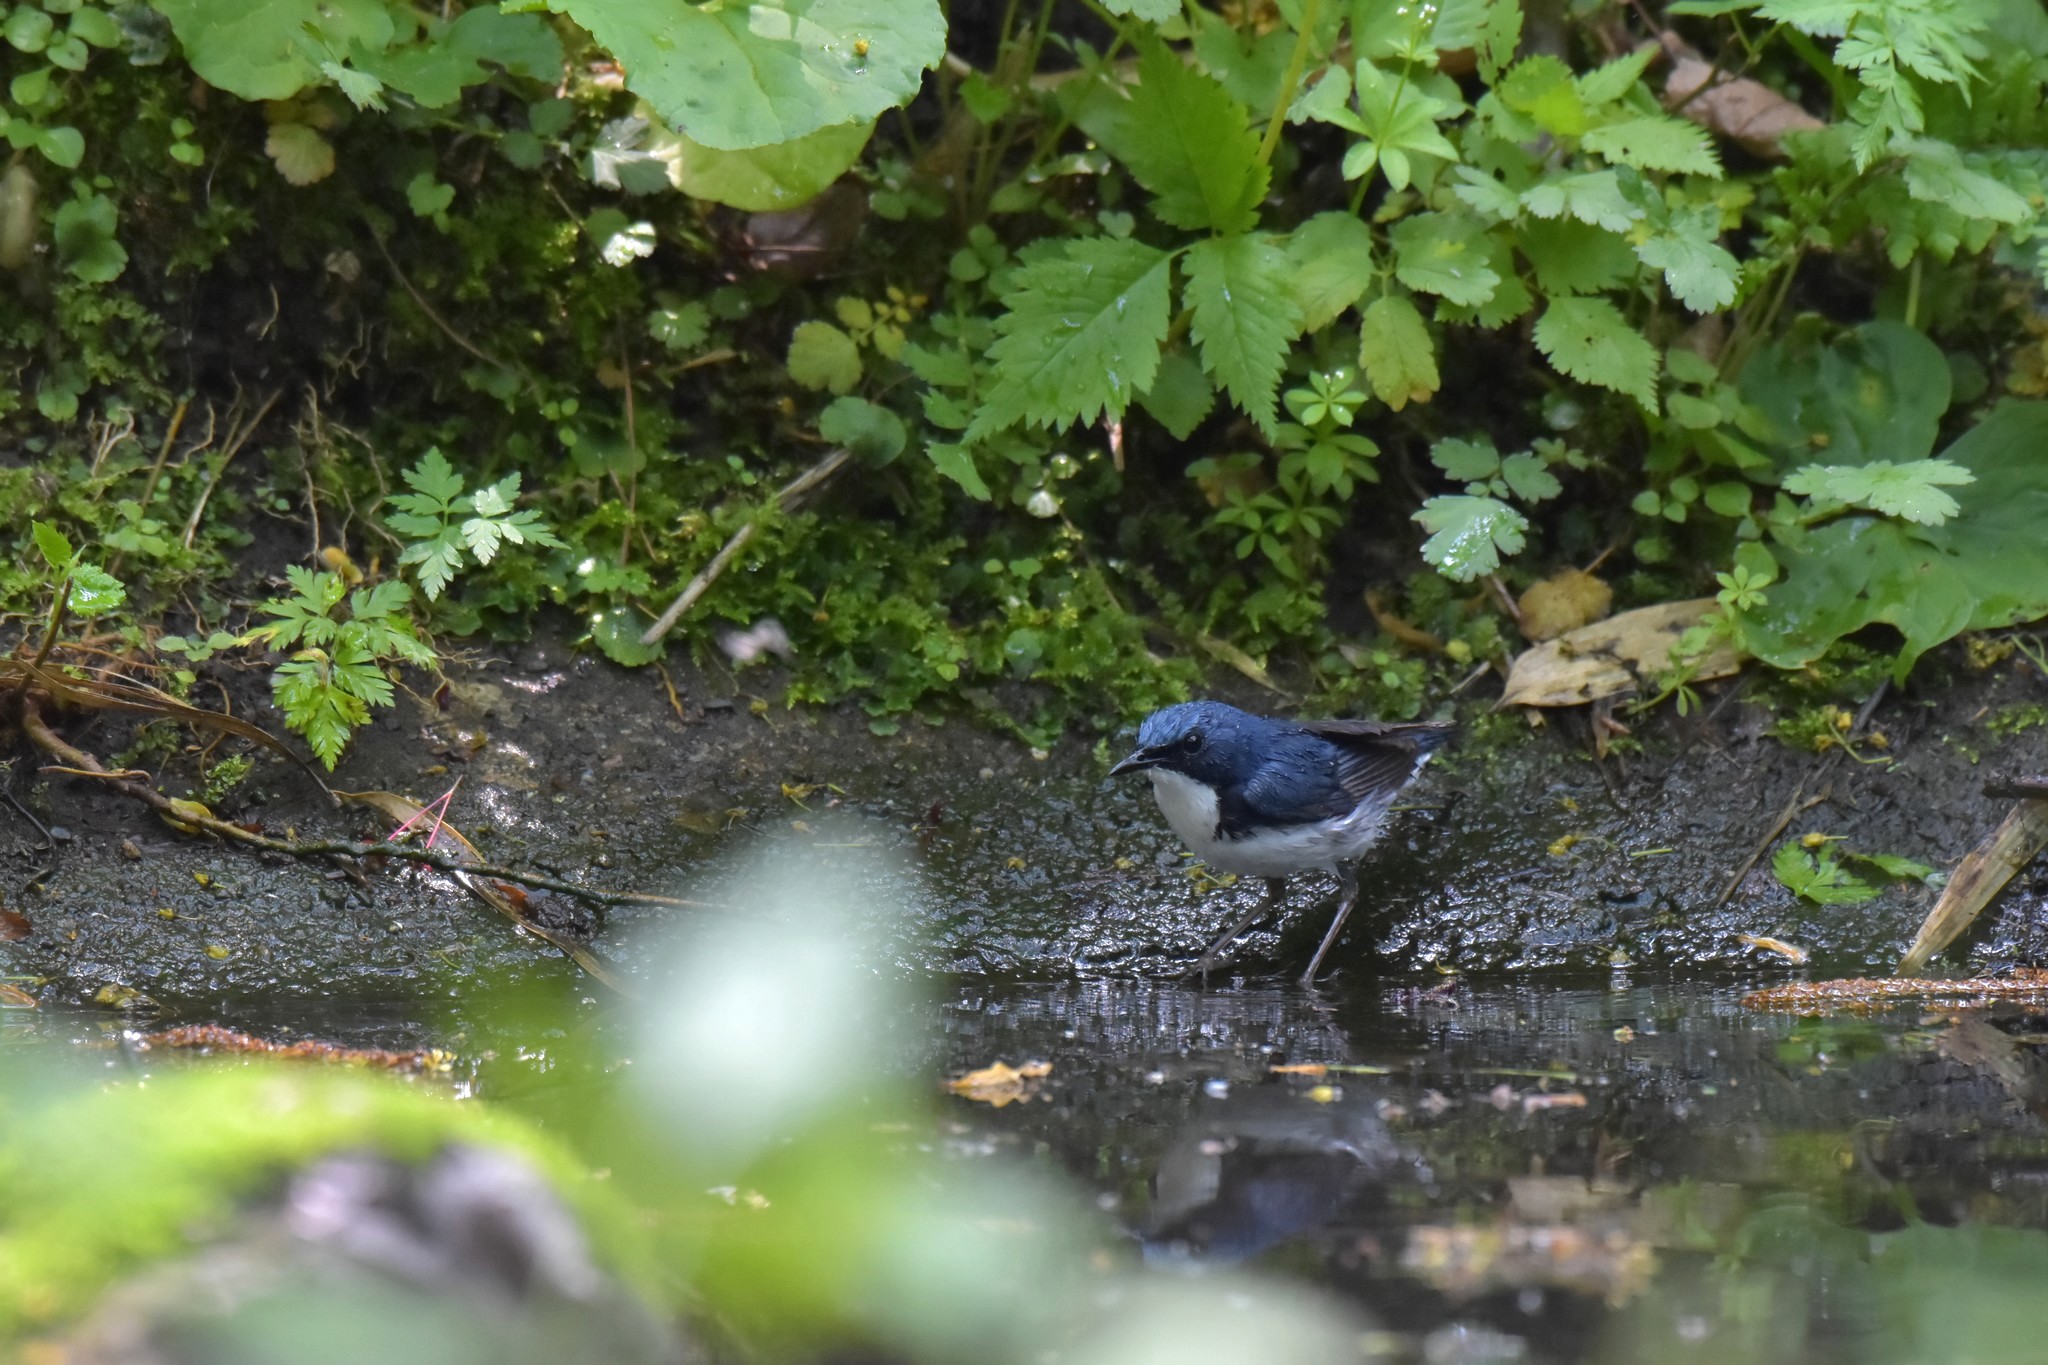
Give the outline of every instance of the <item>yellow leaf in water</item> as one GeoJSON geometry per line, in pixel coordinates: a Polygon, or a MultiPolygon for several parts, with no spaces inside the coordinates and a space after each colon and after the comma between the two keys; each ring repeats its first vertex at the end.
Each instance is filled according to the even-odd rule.
{"type": "Polygon", "coordinates": [[[1029,1083],[1049,1075],[1052,1069],[1051,1064],[1043,1061],[1028,1062],[1020,1067],[1012,1067],[1000,1060],[986,1067],[970,1072],[947,1083],[947,1087],[952,1093],[999,1108],[1027,1097],[1037,1088],[1029,1083]]]}

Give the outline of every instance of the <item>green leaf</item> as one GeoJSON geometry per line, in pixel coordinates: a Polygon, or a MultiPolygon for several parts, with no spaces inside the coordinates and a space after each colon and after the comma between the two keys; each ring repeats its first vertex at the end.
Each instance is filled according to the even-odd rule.
{"type": "Polygon", "coordinates": [[[1331,210],[1311,218],[1292,232],[1287,245],[1289,286],[1302,313],[1304,331],[1317,332],[1358,300],[1378,277],[1371,230],[1356,214],[1331,210]]]}
{"type": "Polygon", "coordinates": [[[1584,100],[1568,66],[1556,56],[1537,54],[1519,61],[1498,86],[1497,95],[1508,107],[1533,119],[1545,132],[1562,137],[1576,137],[1586,132],[1590,122],[1584,100]]]}
{"type": "Polygon", "coordinates": [[[71,34],[91,46],[102,48],[112,48],[120,46],[122,39],[121,29],[104,10],[84,5],[72,14],[66,26],[71,34]]]}
{"type": "Polygon", "coordinates": [[[1428,402],[1441,385],[1432,337],[1412,301],[1406,295],[1390,294],[1375,300],[1361,315],[1360,364],[1377,397],[1398,412],[1409,402],[1428,402]]]}
{"type": "Polygon", "coordinates": [[[886,465],[899,456],[907,444],[908,434],[903,422],[893,411],[858,397],[847,396],[836,399],[819,415],[818,430],[826,440],[849,449],[858,458],[874,466],[886,465]]]}
{"type": "Polygon", "coordinates": [[[560,41],[541,15],[526,13],[508,13],[494,6],[472,7],[446,26],[436,24],[426,41],[381,51],[359,47],[352,58],[358,67],[428,108],[444,108],[458,101],[462,90],[489,79],[491,66],[551,84],[560,83],[563,55],[560,41]]]}
{"type": "Polygon", "coordinates": [[[2034,216],[2026,197],[2001,180],[1966,165],[1960,152],[1950,144],[1918,138],[1901,145],[1906,156],[1905,181],[1909,194],[1917,200],[1941,204],[1968,218],[2011,224],[2025,223],[2034,216]]]}
{"type": "Polygon", "coordinates": [[[1016,269],[1004,298],[1008,310],[996,323],[1001,336],[987,353],[996,364],[997,381],[968,430],[968,441],[976,441],[1021,421],[1062,430],[1076,420],[1092,423],[1105,412],[1120,417],[1133,395],[1152,386],[1169,320],[1171,254],[1131,239],[1095,238],[1066,241],[1060,251],[1016,269]]]}
{"type": "Polygon", "coordinates": [[[1200,346],[1205,367],[1270,439],[1276,432],[1276,391],[1290,341],[1300,332],[1299,315],[1287,286],[1286,254],[1265,234],[1206,238],[1189,249],[1184,295],[1192,308],[1192,335],[1200,346]]]}
{"type": "Polygon", "coordinates": [[[408,183],[405,191],[410,208],[416,217],[430,218],[444,211],[452,204],[455,192],[453,186],[437,180],[430,169],[418,173],[408,183]]]}
{"type": "MultiPolygon", "coordinates": [[[[430,447],[411,468],[401,471],[402,479],[421,496],[444,506],[451,503],[462,494],[464,482],[437,447],[430,447]]],[[[407,495],[399,495],[392,500],[404,506],[407,495]]]]}
{"type": "Polygon", "coordinates": [[[1878,889],[1849,874],[1838,861],[1832,845],[1823,845],[1814,853],[1807,853],[1795,839],[1781,846],[1772,863],[1773,873],[1785,887],[1799,897],[1821,905],[1861,903],[1879,895],[1878,889]]]}
{"type": "Polygon", "coordinates": [[[1961,486],[1975,482],[1975,475],[1946,459],[1929,458],[1898,464],[1880,460],[1861,465],[1808,465],[1785,479],[1782,486],[1790,493],[1863,508],[1930,527],[1954,518],[1961,509],[1954,498],[1942,491],[1942,486],[1961,486]]]}
{"type": "Polygon", "coordinates": [[[2040,457],[2048,445],[2048,402],[2009,402],[1998,407],[1944,452],[1942,460],[1973,475],[1975,482],[1955,487],[1956,515],[1939,526],[1924,526],[1856,512],[1808,529],[1787,528],[1775,550],[1784,574],[1760,607],[1737,615],[1743,647],[1775,667],[1798,668],[1818,658],[1838,639],[1879,621],[1894,626],[1905,639],[1893,673],[1901,680],[1921,654],[1964,630],[1992,630],[2048,616],[2048,507],[2048,465],[2040,457]]]}
{"type": "Polygon", "coordinates": [[[1943,353],[1925,335],[1900,323],[1878,320],[1829,341],[1820,319],[1803,319],[1778,340],[1763,348],[1744,368],[1740,392],[1746,406],[1744,431],[1775,451],[1787,470],[1822,459],[1831,464],[1861,464],[1880,457],[1900,463],[1930,454],[1951,396],[1951,375],[1943,353]]]}
{"type": "Polygon", "coordinates": [[[1875,867],[1888,879],[1898,881],[1914,881],[1925,882],[1937,875],[1937,869],[1929,865],[1897,855],[1859,853],[1843,848],[1840,855],[1847,860],[1875,867]]]}
{"type": "Polygon", "coordinates": [[[389,46],[394,34],[391,12],[378,0],[154,0],[154,6],[167,17],[193,70],[210,85],[249,100],[285,100],[320,79],[322,63],[357,46],[374,53],[389,46]]]}
{"type": "Polygon", "coordinates": [[[268,130],[264,149],[286,182],[301,187],[317,183],[333,173],[336,163],[334,147],[316,130],[302,123],[277,123],[268,130]]]}
{"type": "Polygon", "coordinates": [[[52,234],[58,258],[68,273],[87,283],[107,283],[119,277],[127,265],[128,253],[116,239],[117,211],[112,200],[103,195],[91,194],[64,202],[55,213],[52,234]]]}
{"type": "Polygon", "coordinates": [[[1215,392],[1201,366],[1182,350],[1174,349],[1163,354],[1157,375],[1149,388],[1138,396],[1140,405],[1177,440],[1186,440],[1214,407],[1215,392]]]}
{"type": "Polygon", "coordinates": [[[677,186],[686,194],[753,213],[792,209],[816,197],[855,164],[874,130],[872,121],[831,126],[783,143],[737,151],[718,150],[678,135],[674,167],[677,186]]]}
{"type": "Polygon", "coordinates": [[[1646,42],[1629,54],[1606,63],[1590,72],[1575,78],[1582,99],[1590,106],[1597,107],[1618,101],[1631,92],[1651,61],[1660,54],[1659,44],[1646,42]]]}
{"type": "Polygon", "coordinates": [[[1540,219],[1571,218],[1619,233],[1624,233],[1645,214],[1622,194],[1617,174],[1610,170],[1548,177],[1522,193],[1521,200],[1528,212],[1540,219]]]}
{"type": "Polygon", "coordinates": [[[851,336],[831,323],[814,320],[799,324],[794,331],[786,360],[788,371],[795,382],[808,389],[829,391],[839,396],[849,392],[860,380],[862,368],[858,347],[851,336]]]}
{"type": "Polygon", "coordinates": [[[1430,449],[1430,460],[1450,478],[1466,482],[1488,481],[1501,471],[1501,456],[1490,439],[1482,437],[1475,439],[1447,438],[1436,441],[1430,449]]]}
{"type": "Polygon", "coordinates": [[[17,4],[0,29],[0,37],[4,37],[7,43],[22,53],[33,54],[42,52],[48,44],[55,28],[54,20],[40,8],[31,4],[17,4]]]}
{"type": "Polygon", "coordinates": [[[1552,221],[1533,221],[1523,224],[1517,236],[1518,244],[1535,268],[1537,284],[1546,294],[1593,293],[1615,288],[1634,278],[1638,269],[1638,258],[1622,235],[1580,222],[1563,218],[1552,221]]]}
{"type": "Polygon", "coordinates": [[[1515,496],[1527,502],[1543,501],[1556,496],[1562,491],[1562,484],[1550,470],[1543,459],[1533,454],[1519,453],[1502,460],[1501,476],[1515,496]]]}
{"type": "Polygon", "coordinates": [[[1258,158],[1258,138],[1251,132],[1249,111],[1213,78],[1190,67],[1161,43],[1148,43],[1138,63],[1138,83],[1127,100],[1091,97],[1076,116],[1082,127],[1123,164],[1154,197],[1153,211],[1162,221],[1184,229],[1243,233],[1257,224],[1257,206],[1265,196],[1270,172],[1258,158]]]}
{"type": "Polygon", "coordinates": [[[75,557],[75,551],[68,539],[55,527],[42,521],[31,521],[32,535],[39,551],[50,568],[61,574],[69,568],[75,557]]]}
{"type": "Polygon", "coordinates": [[[666,652],[666,640],[652,644],[642,643],[642,637],[652,622],[636,609],[629,607],[619,607],[598,612],[591,619],[591,639],[610,660],[624,667],[641,667],[659,660],[666,652]]]}
{"type": "Polygon", "coordinates": [[[648,326],[650,334],[673,354],[687,353],[701,345],[709,335],[710,314],[705,304],[698,301],[685,301],[656,309],[649,315],[648,326]]]}
{"type": "Polygon", "coordinates": [[[69,610],[75,615],[87,618],[96,617],[119,608],[126,600],[125,586],[105,570],[90,563],[74,562],[69,572],[70,592],[69,610]]]}
{"type": "Polygon", "coordinates": [[[66,125],[38,128],[35,144],[38,151],[52,164],[64,169],[76,169],[82,161],[85,149],[85,139],[77,128],[66,125]]]}
{"type": "Polygon", "coordinates": [[[1717,243],[1717,211],[1709,207],[1699,213],[1675,218],[1670,232],[1649,238],[1636,247],[1636,256],[1646,265],[1663,271],[1668,289],[1685,307],[1699,314],[1723,310],[1735,301],[1740,266],[1735,257],[1717,243]]]}
{"type": "Polygon", "coordinates": [[[1458,214],[1426,213],[1402,219],[1392,231],[1396,277],[1412,290],[1439,295],[1455,304],[1468,307],[1481,306],[1491,298],[1502,278],[1489,266],[1485,231],[1477,222],[1458,214]]]}
{"type": "Polygon", "coordinates": [[[1551,299],[1533,333],[1536,346],[1556,368],[1570,377],[1632,396],[1648,411],[1657,410],[1658,354],[1653,346],[1631,327],[1613,304],[1600,297],[1562,297],[1551,299]]]}
{"type": "Polygon", "coordinates": [[[992,494],[976,467],[971,449],[965,445],[945,443],[930,443],[927,448],[934,466],[940,474],[956,483],[976,500],[986,502],[991,500],[992,494]]]}
{"type": "Polygon", "coordinates": [[[1104,8],[1114,14],[1132,16],[1152,24],[1162,24],[1181,14],[1181,6],[1174,0],[1104,0],[1104,8]]]}
{"type": "Polygon", "coordinates": [[[868,122],[917,93],[923,74],[944,56],[945,21],[937,0],[755,0],[742,4],[696,4],[686,0],[548,0],[549,8],[572,17],[624,65],[629,88],[648,102],[665,123],[705,146],[731,151],[787,142],[827,127],[868,122]]]}
{"type": "Polygon", "coordinates": [[[1580,142],[1583,148],[1616,163],[1646,170],[1696,174],[1717,178],[1723,173],[1708,132],[1697,124],[1675,117],[1658,115],[1633,118],[1588,130],[1580,142]]]}
{"type": "Polygon", "coordinates": [[[1464,582],[1498,570],[1501,556],[1521,551],[1528,522],[1521,512],[1495,498],[1464,495],[1432,497],[1412,517],[1431,533],[1422,550],[1425,559],[1452,581],[1464,582]]]}

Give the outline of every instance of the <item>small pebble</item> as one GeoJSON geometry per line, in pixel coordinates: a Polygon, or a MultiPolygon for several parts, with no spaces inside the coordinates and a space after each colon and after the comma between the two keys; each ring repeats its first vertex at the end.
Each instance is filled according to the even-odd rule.
{"type": "Polygon", "coordinates": [[[1204,1083],[1203,1090],[1208,1097],[1216,1099],[1226,1098],[1230,1092],[1230,1083],[1224,1078],[1212,1078],[1204,1083]]]}
{"type": "Polygon", "coordinates": [[[139,861],[143,855],[140,847],[132,838],[125,838],[121,841],[120,850],[123,856],[130,861],[139,861]]]}

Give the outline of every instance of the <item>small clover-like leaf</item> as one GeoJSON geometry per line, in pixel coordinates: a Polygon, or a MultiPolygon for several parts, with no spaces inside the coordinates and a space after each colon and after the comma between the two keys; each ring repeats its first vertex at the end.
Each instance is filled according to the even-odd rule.
{"type": "Polygon", "coordinates": [[[1464,582],[1498,570],[1502,555],[1517,553],[1523,548],[1528,522],[1521,512],[1493,497],[1456,495],[1430,498],[1412,518],[1432,533],[1422,548],[1425,559],[1451,580],[1464,582]]]}

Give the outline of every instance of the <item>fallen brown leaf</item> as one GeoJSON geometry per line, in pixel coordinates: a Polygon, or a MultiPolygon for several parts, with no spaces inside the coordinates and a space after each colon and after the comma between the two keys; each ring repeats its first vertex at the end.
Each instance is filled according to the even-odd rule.
{"type": "Polygon", "coordinates": [[[24,915],[13,911],[0,909],[0,942],[18,941],[29,937],[32,931],[31,921],[24,915]]]}
{"type": "Polygon", "coordinates": [[[35,997],[23,990],[8,983],[0,982],[0,1008],[38,1008],[38,1002],[35,997]]]}
{"type": "MultiPolygon", "coordinates": [[[[1641,689],[1670,667],[1673,645],[1717,605],[1714,598],[1699,598],[1637,609],[1579,628],[1527,650],[1514,661],[1499,706],[1557,707],[1582,704],[1641,689]]],[[[1731,675],[1739,670],[1742,656],[1726,642],[1715,645],[1692,669],[1693,681],[1704,681],[1731,675]]]]}
{"type": "Polygon", "coordinates": [[[1662,96],[1665,107],[1738,144],[1757,157],[1781,161],[1786,155],[1780,143],[1787,134],[1821,129],[1827,125],[1789,99],[1757,81],[1714,72],[1712,64],[1672,34],[1664,34],[1664,45],[1673,60],[1662,96]]]}

